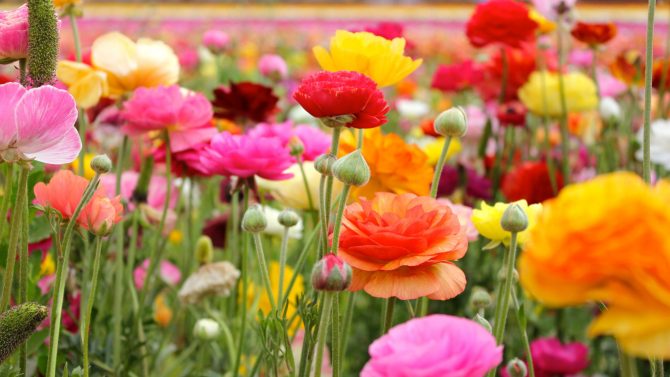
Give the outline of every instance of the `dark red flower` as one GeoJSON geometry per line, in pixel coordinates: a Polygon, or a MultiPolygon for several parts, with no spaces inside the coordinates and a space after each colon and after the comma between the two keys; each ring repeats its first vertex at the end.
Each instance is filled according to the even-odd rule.
{"type": "Polygon", "coordinates": [[[302,81],[294,94],[295,99],[308,113],[317,118],[332,119],[349,115],[354,118],[344,125],[347,127],[354,128],[372,128],[380,126],[386,122],[386,115],[389,109],[382,92],[378,89],[376,83],[366,76],[357,72],[345,71],[331,72],[323,71],[308,76],[302,81]]]}
{"type": "Polygon", "coordinates": [[[277,111],[278,97],[273,94],[273,88],[250,82],[243,82],[241,83],[231,83],[227,88],[222,86],[214,90],[214,94],[215,98],[212,102],[215,112],[215,116],[233,121],[248,120],[255,122],[262,122],[267,121],[270,116],[277,111]]]}
{"type": "MultiPolygon", "coordinates": [[[[555,196],[551,183],[549,172],[546,162],[540,161],[522,163],[508,173],[504,178],[502,185],[502,191],[508,201],[527,200],[529,204],[540,203],[555,196]]],[[[557,170],[555,173],[557,188],[559,191],[563,186],[563,178],[557,170]]]]}
{"type": "Polygon", "coordinates": [[[439,65],[432,79],[431,87],[437,89],[447,92],[454,92],[463,90],[474,86],[480,82],[484,78],[484,73],[481,66],[475,63],[471,60],[467,60],[462,62],[448,65],[439,65]]]}
{"type": "Polygon", "coordinates": [[[510,0],[490,0],[477,6],[474,13],[469,20],[466,27],[466,34],[471,44],[476,47],[483,47],[492,44],[502,44],[514,48],[519,47],[524,42],[529,41],[534,37],[538,24],[530,18],[528,7],[520,1],[510,0]]]}
{"type": "Polygon", "coordinates": [[[509,101],[499,105],[497,109],[497,118],[501,126],[505,127],[510,126],[522,127],[526,125],[526,121],[527,109],[521,102],[517,101],[509,101]]]}
{"type": "Polygon", "coordinates": [[[613,23],[591,23],[577,22],[571,32],[572,36],[579,41],[592,46],[603,44],[607,43],[615,37],[617,33],[617,26],[613,23]]]}

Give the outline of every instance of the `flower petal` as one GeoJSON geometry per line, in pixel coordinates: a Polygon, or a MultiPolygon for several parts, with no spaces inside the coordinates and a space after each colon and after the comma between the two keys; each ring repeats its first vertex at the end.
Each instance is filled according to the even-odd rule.
{"type": "Polygon", "coordinates": [[[0,149],[6,148],[13,140],[16,136],[17,132],[17,128],[15,120],[15,108],[20,99],[26,93],[26,89],[18,83],[7,83],[0,86],[0,149]]]}

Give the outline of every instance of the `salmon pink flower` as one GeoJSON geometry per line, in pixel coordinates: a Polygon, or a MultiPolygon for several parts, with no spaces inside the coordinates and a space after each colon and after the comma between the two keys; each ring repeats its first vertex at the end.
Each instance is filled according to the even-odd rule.
{"type": "Polygon", "coordinates": [[[209,140],[217,132],[211,123],[213,113],[211,105],[203,95],[183,89],[176,85],[167,87],[143,88],[137,89],[130,100],[124,103],[123,116],[127,123],[122,129],[130,135],[137,135],[155,131],[165,130],[169,132],[170,138],[170,146],[174,152],[182,151],[198,143],[209,140]]]}
{"type": "Polygon", "coordinates": [[[0,159],[7,162],[15,162],[19,160],[34,160],[50,164],[64,164],[72,162],[78,155],[81,149],[80,137],[74,126],[77,116],[77,110],[74,100],[70,94],[63,90],[50,86],[44,86],[29,90],[17,83],[0,84],[0,159]]]}
{"type": "Polygon", "coordinates": [[[12,61],[26,58],[28,53],[28,9],[25,4],[14,10],[6,11],[0,11],[0,61],[12,61]]]}
{"type": "Polygon", "coordinates": [[[114,225],[122,220],[123,207],[119,198],[111,199],[107,197],[95,196],[82,211],[78,221],[83,227],[89,230],[93,233],[101,236],[108,235],[114,225]]]}
{"type": "Polygon", "coordinates": [[[254,138],[247,135],[233,135],[228,132],[223,132],[214,136],[209,147],[207,147],[201,156],[201,163],[210,174],[218,174],[226,176],[236,176],[240,178],[247,178],[255,176],[272,180],[280,180],[290,178],[292,174],[285,174],[284,171],[292,165],[292,159],[287,148],[283,146],[280,139],[272,137],[258,137],[254,138]]]}
{"type": "Polygon", "coordinates": [[[373,342],[369,349],[371,358],[361,372],[361,377],[443,376],[482,377],[502,361],[502,346],[497,346],[494,336],[478,323],[468,319],[440,314],[414,319],[394,327],[385,335],[373,342]]]}
{"type": "Polygon", "coordinates": [[[466,34],[472,45],[476,47],[483,47],[492,44],[499,44],[515,48],[520,47],[523,42],[530,41],[535,35],[538,25],[530,16],[528,7],[524,4],[515,0],[490,0],[477,5],[474,13],[469,20],[466,27],[466,34]]]}
{"type": "Polygon", "coordinates": [[[386,123],[386,114],[389,110],[383,94],[377,87],[376,83],[365,75],[351,71],[340,71],[334,72],[322,71],[309,76],[302,81],[294,94],[295,100],[309,113],[313,116],[320,119],[327,125],[334,123],[348,127],[361,129],[378,127],[386,123]]]}
{"type": "Polygon", "coordinates": [[[429,197],[422,197],[411,194],[398,195],[389,193],[377,193],[372,200],[362,198],[345,209],[338,255],[354,269],[351,291],[363,289],[372,296],[383,298],[396,297],[407,300],[426,296],[431,299],[442,300],[453,298],[464,290],[466,281],[464,273],[451,262],[459,259],[466,253],[468,245],[464,229],[460,225],[458,218],[449,207],[429,197]]]}

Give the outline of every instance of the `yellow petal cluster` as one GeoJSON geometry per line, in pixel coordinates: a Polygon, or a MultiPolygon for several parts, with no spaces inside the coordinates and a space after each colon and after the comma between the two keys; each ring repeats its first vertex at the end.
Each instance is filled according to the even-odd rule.
{"type": "MultiPolygon", "coordinates": [[[[557,73],[545,71],[537,71],[532,73],[527,83],[519,89],[518,94],[520,99],[529,110],[537,115],[544,115],[554,117],[559,117],[562,113],[559,82],[561,77],[557,73]]],[[[576,72],[572,72],[563,75],[564,87],[567,111],[568,113],[595,110],[598,105],[597,89],[593,80],[583,73],[576,72]]]]}
{"type": "Polygon", "coordinates": [[[404,55],[405,43],[405,38],[386,39],[368,32],[354,32],[338,30],[330,42],[330,51],[320,46],[314,47],[313,52],[322,69],[329,71],[354,71],[364,74],[376,82],[379,87],[389,86],[399,82],[417,69],[422,63],[422,59],[414,60],[404,55]]]}
{"type": "Polygon", "coordinates": [[[519,244],[524,244],[528,238],[529,233],[535,226],[538,216],[542,210],[542,204],[536,204],[528,205],[527,200],[522,200],[512,203],[505,203],[499,202],[491,206],[482,201],[480,209],[474,209],[471,218],[472,222],[480,234],[491,241],[490,247],[494,247],[501,243],[508,246],[511,239],[511,233],[507,231],[503,230],[501,223],[502,217],[506,209],[512,204],[518,204],[522,210],[526,213],[528,220],[528,225],[527,229],[517,234],[517,240],[519,244]]]}
{"type": "Polygon", "coordinates": [[[109,87],[107,79],[107,73],[83,63],[68,61],[60,61],[58,64],[56,74],[59,80],[68,86],[68,91],[73,97],[79,107],[86,109],[96,106],[101,98],[109,95],[109,87]]]}
{"type": "Polygon", "coordinates": [[[520,259],[519,269],[522,286],[534,297],[548,306],[557,307],[603,302],[608,308],[594,320],[590,328],[590,335],[613,335],[626,353],[638,356],[670,359],[670,254],[670,210],[670,183],[662,182],[651,188],[633,173],[621,172],[598,177],[588,182],[569,186],[562,190],[558,197],[547,202],[530,235],[520,259]]]}
{"type": "MultiPolygon", "coordinates": [[[[423,151],[427,154],[429,164],[436,165],[442,152],[445,141],[445,137],[439,137],[434,140],[430,142],[422,147],[423,151]]],[[[454,137],[451,142],[448,149],[446,158],[449,159],[457,154],[462,150],[462,146],[460,140],[454,137]]]]}
{"type": "Polygon", "coordinates": [[[542,35],[548,34],[554,31],[557,27],[556,23],[553,22],[545,17],[534,9],[531,9],[529,13],[529,17],[538,24],[537,34],[538,33],[542,35]]]}

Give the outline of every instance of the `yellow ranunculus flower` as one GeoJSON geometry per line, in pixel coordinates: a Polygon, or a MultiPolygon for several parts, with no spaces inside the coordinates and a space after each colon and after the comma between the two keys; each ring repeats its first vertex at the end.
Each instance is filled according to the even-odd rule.
{"type": "Polygon", "coordinates": [[[60,61],[57,67],[56,74],[59,80],[68,86],[68,91],[74,98],[78,106],[82,108],[87,109],[97,105],[101,97],[109,96],[109,86],[107,80],[107,74],[102,71],[83,63],[68,61],[60,61]]]}
{"type": "Polygon", "coordinates": [[[81,4],[82,0],[53,0],[54,6],[58,8],[63,8],[72,5],[76,5],[81,4]]]}
{"type": "Polygon", "coordinates": [[[109,92],[111,97],[116,98],[139,87],[154,87],[163,85],[167,86],[174,84],[178,81],[180,69],[178,59],[171,47],[162,42],[144,38],[134,42],[124,35],[117,32],[112,32],[103,35],[96,39],[92,45],[91,58],[93,66],[104,71],[108,74],[109,92]]]}
{"type": "MultiPolygon", "coordinates": [[[[256,179],[256,183],[260,189],[270,192],[273,196],[282,206],[296,209],[305,210],[309,209],[309,202],[302,174],[298,164],[295,164],[286,170],[286,173],[294,174],[292,178],[280,181],[272,180],[268,180],[258,177],[256,179]]],[[[303,167],[311,196],[314,209],[319,210],[319,190],[321,174],[315,170],[314,163],[310,161],[303,162],[303,167]]],[[[342,183],[334,179],[333,190],[333,197],[337,197],[342,189],[342,183]]]]}
{"type": "Polygon", "coordinates": [[[368,32],[353,32],[338,30],[330,42],[330,52],[320,46],[314,47],[313,52],[322,69],[329,71],[354,71],[364,74],[376,82],[378,86],[383,87],[395,84],[414,72],[422,63],[422,59],[414,60],[404,55],[405,42],[404,38],[386,39],[368,32]]]}
{"type": "MultiPolygon", "coordinates": [[[[95,171],[93,169],[90,165],[92,160],[96,155],[92,153],[86,153],[84,157],[84,177],[89,180],[93,179],[95,175],[95,171]]],[[[72,171],[79,175],[79,157],[70,164],[72,171]]]]}
{"type": "Polygon", "coordinates": [[[55,263],[51,253],[46,253],[46,257],[44,259],[41,263],[40,268],[40,276],[47,276],[51,275],[55,273],[55,263]]]}
{"type": "Polygon", "coordinates": [[[519,244],[523,244],[527,240],[529,232],[537,222],[537,218],[542,209],[542,204],[534,204],[529,206],[526,200],[522,200],[512,203],[506,203],[498,202],[493,207],[482,201],[480,209],[474,209],[471,218],[472,222],[480,234],[492,242],[485,248],[492,248],[500,244],[509,245],[511,238],[511,233],[502,229],[501,222],[503,214],[510,204],[518,204],[528,217],[528,228],[517,235],[517,240],[519,244]]]}
{"type": "MultiPolygon", "coordinates": [[[[559,88],[559,74],[545,71],[535,71],[530,77],[527,83],[519,89],[518,94],[520,99],[529,110],[537,115],[544,115],[557,117],[562,114],[560,93],[559,88]]],[[[597,108],[598,104],[597,91],[596,86],[592,79],[582,73],[572,72],[563,75],[567,110],[568,113],[589,111],[597,108]]]]}
{"type": "Polygon", "coordinates": [[[538,24],[537,32],[542,35],[548,34],[554,31],[557,27],[556,23],[553,22],[546,18],[541,14],[532,8],[529,13],[529,17],[538,24]]]}
{"type": "MultiPolygon", "coordinates": [[[[439,158],[441,154],[444,145],[445,139],[444,137],[437,137],[439,138],[434,138],[434,140],[427,144],[422,147],[423,151],[428,155],[428,163],[432,165],[436,165],[439,158]]],[[[447,153],[447,159],[449,159],[457,154],[462,150],[462,146],[459,139],[453,138],[449,146],[447,153]]]]}

